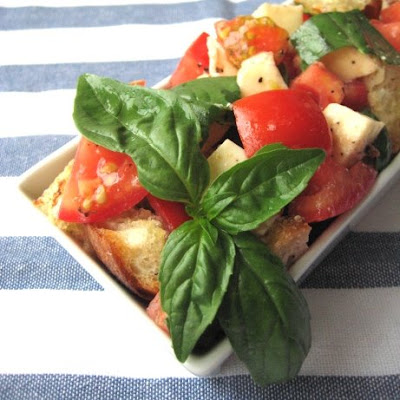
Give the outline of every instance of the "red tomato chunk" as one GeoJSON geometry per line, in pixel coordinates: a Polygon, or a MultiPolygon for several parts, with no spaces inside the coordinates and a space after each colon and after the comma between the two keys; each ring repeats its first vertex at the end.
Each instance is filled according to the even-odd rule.
{"type": "Polygon", "coordinates": [[[190,46],[186,51],[172,75],[167,86],[169,87],[173,87],[188,81],[193,80],[205,72],[208,72],[209,64],[209,59],[207,45],[207,39],[209,35],[206,33],[202,33],[190,46]]]}
{"type": "Polygon", "coordinates": [[[281,143],[291,148],[323,148],[329,155],[332,149],[332,137],[325,118],[319,106],[312,96],[307,92],[288,89],[289,90],[279,90],[267,91],[240,99],[233,104],[233,110],[235,115],[238,131],[247,156],[251,156],[263,146],[273,143],[281,143]]]}
{"type": "Polygon", "coordinates": [[[108,218],[118,215],[136,205],[147,195],[147,191],[140,185],[136,167],[131,158],[125,154],[111,151],[82,138],[79,144],[76,154],[71,176],[64,191],[59,213],[59,218],[65,221],[85,223],[101,222],[108,218]]]}
{"type": "Polygon", "coordinates": [[[339,215],[351,209],[362,200],[371,188],[375,181],[377,174],[376,170],[360,161],[349,169],[335,162],[331,158],[327,158],[311,179],[305,191],[292,202],[289,206],[289,215],[300,215],[309,223],[322,221],[339,215]]]}

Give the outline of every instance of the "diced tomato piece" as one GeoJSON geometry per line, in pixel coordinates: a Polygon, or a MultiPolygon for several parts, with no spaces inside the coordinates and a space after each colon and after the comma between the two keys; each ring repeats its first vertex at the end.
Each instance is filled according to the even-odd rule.
{"type": "Polygon", "coordinates": [[[355,79],[344,84],[344,98],[342,104],[356,111],[359,111],[363,109],[368,106],[368,91],[365,84],[363,79],[362,78],[358,79],[355,79]]]}
{"type": "Polygon", "coordinates": [[[311,18],[311,15],[307,13],[303,13],[303,17],[302,18],[303,22],[304,22],[311,18]]]}
{"type": "Polygon", "coordinates": [[[159,294],[159,291],[149,304],[146,310],[147,313],[151,319],[155,322],[157,326],[163,330],[165,332],[169,334],[169,331],[166,322],[167,315],[163,310],[161,306],[160,292],[159,294]]]}
{"type": "Polygon", "coordinates": [[[129,156],[125,154],[111,151],[82,138],[78,146],[71,175],[65,187],[59,212],[59,219],[70,222],[89,223],[100,222],[117,215],[134,206],[147,195],[147,191],[140,185],[135,164],[129,156]]]}
{"type": "Polygon", "coordinates": [[[238,131],[247,156],[251,156],[263,146],[272,143],[280,143],[292,148],[322,148],[329,154],[332,150],[332,137],[325,118],[318,104],[308,92],[288,89],[267,91],[240,99],[233,104],[233,110],[235,115],[238,131]]]}
{"type": "Polygon", "coordinates": [[[171,231],[175,229],[185,222],[190,219],[189,215],[186,213],[184,205],[182,203],[164,200],[160,199],[149,194],[147,197],[150,205],[158,216],[162,219],[167,230],[171,231]]]}
{"type": "Polygon", "coordinates": [[[323,110],[329,103],[341,103],[344,97],[344,82],[336,75],[327,69],[323,63],[319,62],[316,62],[311,65],[297,77],[292,82],[290,86],[293,89],[306,91],[313,95],[323,110]]]}
{"type": "Polygon", "coordinates": [[[369,191],[374,183],[377,175],[376,170],[360,161],[349,169],[337,163],[328,157],[319,168],[311,179],[305,191],[292,202],[289,206],[289,215],[301,215],[307,223],[322,221],[339,215],[351,209],[363,199],[369,191]]]}
{"type": "Polygon", "coordinates": [[[395,2],[397,3],[394,3],[388,7],[382,10],[380,16],[380,20],[385,23],[398,22],[400,22],[400,2],[395,2]]]}
{"type": "Polygon", "coordinates": [[[371,23],[385,38],[396,50],[400,52],[400,22],[395,22],[385,23],[378,20],[371,20],[371,23]]]}
{"type": "Polygon", "coordinates": [[[208,71],[209,65],[209,59],[207,43],[208,34],[203,32],[190,46],[186,51],[172,75],[166,87],[173,87],[188,81],[196,79],[199,76],[208,71]]]}
{"type": "Polygon", "coordinates": [[[240,67],[242,61],[260,52],[265,51],[273,52],[275,63],[278,65],[283,59],[289,48],[289,35],[286,30],[278,26],[268,17],[255,18],[251,16],[239,16],[231,20],[222,20],[215,23],[215,28],[218,40],[227,52],[228,59],[237,67],[240,67]]]}
{"type": "Polygon", "coordinates": [[[373,0],[368,4],[367,4],[363,11],[367,18],[371,19],[375,19],[379,17],[382,7],[382,0],[373,0]]]}

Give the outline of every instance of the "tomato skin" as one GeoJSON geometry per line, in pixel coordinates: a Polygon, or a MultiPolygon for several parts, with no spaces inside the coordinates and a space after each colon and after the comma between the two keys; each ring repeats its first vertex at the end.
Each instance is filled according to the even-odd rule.
{"type": "Polygon", "coordinates": [[[382,10],[380,14],[380,20],[385,23],[398,22],[400,22],[400,2],[397,2],[382,10]]]}
{"type": "Polygon", "coordinates": [[[395,22],[385,23],[381,21],[377,20],[371,20],[371,23],[399,53],[400,51],[400,22],[395,22]]]}
{"type": "Polygon", "coordinates": [[[206,72],[208,72],[209,62],[207,43],[208,34],[203,32],[189,47],[186,51],[172,75],[167,85],[170,88],[194,79],[206,72]]]}
{"type": "Polygon", "coordinates": [[[290,86],[291,89],[300,90],[304,90],[313,95],[323,110],[329,103],[341,103],[344,97],[344,82],[332,72],[327,69],[323,63],[319,62],[316,62],[311,65],[297,77],[292,82],[290,86]]]}
{"type": "Polygon", "coordinates": [[[289,206],[289,215],[300,215],[309,223],[322,221],[339,215],[351,209],[362,200],[371,188],[375,181],[378,172],[370,166],[359,161],[349,169],[337,163],[328,157],[319,168],[309,182],[307,187],[289,206]]]}
{"type": "Polygon", "coordinates": [[[368,106],[368,91],[365,84],[363,79],[359,78],[348,82],[345,82],[344,87],[344,98],[342,104],[356,111],[360,111],[368,106]]]}
{"type": "Polygon", "coordinates": [[[319,106],[308,92],[287,89],[267,91],[243,98],[232,104],[240,137],[247,156],[250,157],[263,146],[272,143],[281,143],[291,148],[323,148],[329,155],[332,150],[332,137],[325,118],[319,106]]]}
{"type": "Polygon", "coordinates": [[[225,49],[230,62],[238,68],[244,60],[260,52],[266,51],[273,52],[276,65],[281,63],[285,55],[289,49],[289,35],[286,30],[278,26],[268,17],[263,17],[257,18],[250,16],[238,16],[230,20],[220,20],[215,23],[215,28],[218,40],[225,49]]]}
{"type": "Polygon", "coordinates": [[[183,223],[190,219],[189,215],[185,212],[185,207],[182,203],[164,200],[160,199],[149,194],[147,197],[150,205],[158,216],[162,219],[166,228],[170,232],[178,227],[183,223]]]}
{"type": "Polygon", "coordinates": [[[134,206],[146,196],[147,192],[139,183],[136,166],[128,155],[111,151],[82,138],[78,146],[71,175],[65,187],[59,211],[59,219],[69,222],[90,223],[101,222],[108,218],[118,215],[134,206]]]}

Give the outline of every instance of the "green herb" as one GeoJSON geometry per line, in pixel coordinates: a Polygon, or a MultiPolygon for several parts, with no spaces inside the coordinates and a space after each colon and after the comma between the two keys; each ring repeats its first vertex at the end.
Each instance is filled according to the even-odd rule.
{"type": "MultiPolygon", "coordinates": [[[[179,361],[185,361],[201,337],[214,322],[220,309],[220,317],[235,350],[248,365],[257,382],[263,384],[280,381],[292,377],[307,354],[309,343],[309,316],[307,306],[300,292],[278,260],[270,255],[266,247],[249,234],[238,233],[252,229],[285,206],[302,191],[325,156],[321,149],[290,150],[280,144],[266,146],[250,159],[239,164],[222,174],[209,187],[209,166],[199,149],[206,125],[230,111],[230,103],[239,93],[232,81],[225,78],[205,78],[168,91],[129,86],[110,79],[84,74],[79,80],[74,115],[75,122],[82,134],[92,141],[112,150],[129,154],[137,166],[142,185],[154,195],[165,199],[184,202],[193,220],[186,222],[170,234],[162,253],[160,280],[162,306],[168,316],[167,320],[175,353],[179,361]],[[258,328],[249,336],[250,341],[242,345],[235,333],[237,320],[251,318],[254,314],[244,315],[233,288],[240,285],[240,302],[247,291],[248,298],[254,298],[260,323],[277,327],[275,331],[268,333],[258,328]],[[229,89],[221,92],[212,90],[226,84],[229,89]],[[266,357],[278,367],[272,368],[264,362],[266,357]],[[264,282],[261,289],[254,282],[260,279],[264,282]],[[254,354],[254,349],[262,349],[261,354],[254,354]],[[279,349],[276,354],[270,344],[279,349]],[[268,308],[263,308],[269,298],[268,308]],[[277,308],[281,313],[277,319],[277,308]]],[[[248,322],[245,329],[252,329],[248,322]]]]}
{"type": "Polygon", "coordinates": [[[177,358],[181,361],[185,361],[207,327],[213,322],[227,288],[232,271],[235,251],[232,238],[224,232],[220,231],[203,218],[186,222],[171,233],[163,250],[162,267],[160,271],[161,293],[163,308],[168,316],[167,322],[177,358]]]}
{"type": "Polygon", "coordinates": [[[310,318],[306,302],[293,280],[285,271],[284,267],[279,260],[269,252],[267,247],[262,244],[252,234],[246,233],[234,237],[236,247],[235,270],[219,313],[219,320],[232,345],[235,352],[238,356],[247,366],[254,380],[261,385],[278,382],[293,378],[298,373],[311,345],[310,318]]]}
{"type": "Polygon", "coordinates": [[[345,13],[337,12],[324,13],[315,15],[304,23],[291,36],[291,40],[297,51],[302,61],[304,68],[317,61],[325,55],[335,50],[348,46],[353,46],[363,53],[375,55],[388,64],[400,65],[400,53],[395,50],[389,43],[370,23],[363,13],[358,10],[353,10],[345,13]]]}
{"type": "Polygon", "coordinates": [[[240,232],[252,230],[277,213],[303,191],[314,172],[324,158],[324,152],[318,149],[296,150],[273,147],[273,150],[260,152],[251,158],[238,164],[218,177],[206,192],[202,201],[202,208],[207,218],[220,228],[233,235],[240,232]]]}
{"type": "Polygon", "coordinates": [[[187,82],[173,88],[172,90],[182,98],[190,103],[198,118],[202,127],[203,139],[207,138],[209,127],[211,122],[225,123],[229,122],[233,125],[234,121],[233,113],[227,111],[231,111],[231,103],[238,99],[240,90],[236,82],[235,77],[220,77],[218,78],[203,78],[187,82]]]}
{"type": "MultiPolygon", "coordinates": [[[[203,139],[202,122],[212,120],[216,106],[207,114],[205,105],[206,101],[212,102],[214,92],[210,89],[206,98],[203,91],[196,97],[202,99],[202,112],[200,117],[195,111],[188,99],[188,93],[196,94],[200,89],[195,85],[186,85],[184,89],[176,89],[176,91],[158,90],[136,86],[130,86],[111,79],[85,73],[79,78],[73,118],[79,130],[90,140],[111,150],[129,154],[137,165],[139,178],[142,185],[157,197],[192,204],[196,204],[209,181],[209,171],[207,161],[201,153],[198,143],[203,139]]],[[[222,110],[227,110],[231,101],[239,97],[239,89],[225,78],[219,83],[219,78],[211,79],[216,90],[224,83],[231,89],[225,91],[228,97],[218,94],[217,101],[225,104],[219,106],[219,117],[222,110]]],[[[196,105],[196,112],[200,106],[196,105]]]]}

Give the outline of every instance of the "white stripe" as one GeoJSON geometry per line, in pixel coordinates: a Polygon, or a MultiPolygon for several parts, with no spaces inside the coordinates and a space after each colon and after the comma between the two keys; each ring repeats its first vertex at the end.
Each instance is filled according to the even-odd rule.
{"type": "Polygon", "coordinates": [[[204,20],[165,25],[126,25],[105,27],[83,28],[67,28],[0,31],[0,43],[2,43],[2,51],[1,64],[7,65],[47,64],[95,62],[108,62],[146,60],[159,60],[177,58],[181,57],[185,50],[202,31],[206,30],[212,32],[215,19],[206,19],[204,20]]]}
{"type": "Polygon", "coordinates": [[[80,0],[79,3],[75,0],[51,0],[51,2],[48,0],[0,0],[0,7],[16,8],[19,7],[66,7],[75,7],[77,8],[81,6],[111,6],[126,5],[167,4],[192,3],[202,1],[200,0],[117,0],[111,4],[109,0],[80,0]]]}
{"type": "Polygon", "coordinates": [[[38,135],[54,134],[57,135],[71,135],[76,133],[77,131],[72,118],[75,89],[68,90],[58,90],[39,92],[4,92],[0,93],[0,109],[8,111],[3,113],[0,119],[0,137],[13,136],[38,135]],[[23,117],[21,117],[21,110],[23,110],[23,117]]]}
{"type": "MultiPolygon", "coordinates": [[[[2,290],[0,294],[0,304],[13,304],[13,307],[0,307],[2,326],[0,348],[0,373],[57,373],[98,374],[116,376],[158,378],[191,376],[174,358],[170,351],[168,343],[135,306],[126,299],[119,299],[107,292],[41,291],[12,291],[2,290]]],[[[349,290],[304,290],[312,315],[313,345],[300,373],[305,375],[372,376],[400,374],[400,343],[398,339],[400,334],[400,288],[349,290]]],[[[222,375],[233,375],[246,372],[245,367],[233,355],[222,368],[222,375]]]]}
{"type": "Polygon", "coordinates": [[[53,373],[90,374],[141,377],[192,376],[175,359],[169,350],[168,341],[162,338],[162,334],[145,315],[144,311],[127,299],[122,300],[107,292],[51,291],[39,290],[13,291],[1,290],[0,295],[0,304],[13,306],[0,308],[0,319],[2,323],[0,346],[0,373],[53,373]]]}
{"type": "MultiPolygon", "coordinates": [[[[400,373],[399,359],[400,355],[400,306],[400,288],[381,288],[377,289],[348,290],[310,289],[303,291],[308,302],[312,318],[312,347],[301,371],[301,375],[373,376],[391,375],[400,373]]],[[[222,369],[223,375],[240,374],[246,371],[242,364],[233,356],[222,369]]]]}

